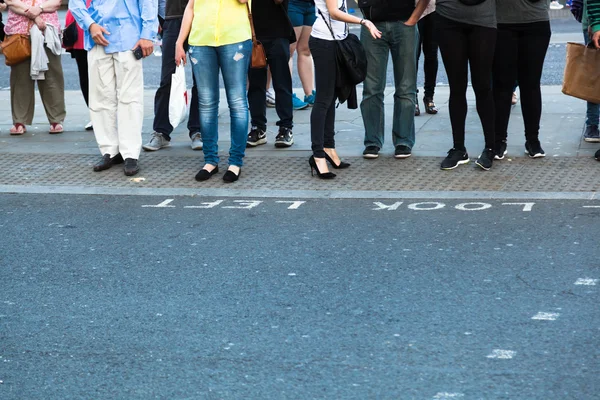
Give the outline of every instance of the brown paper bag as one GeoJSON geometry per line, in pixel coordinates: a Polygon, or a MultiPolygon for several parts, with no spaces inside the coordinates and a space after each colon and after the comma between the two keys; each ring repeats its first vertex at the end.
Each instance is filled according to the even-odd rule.
{"type": "Polygon", "coordinates": [[[582,99],[595,104],[600,104],[600,50],[586,46],[582,44],[569,42],[567,45],[567,51],[566,62],[562,92],[567,95],[582,99]]]}

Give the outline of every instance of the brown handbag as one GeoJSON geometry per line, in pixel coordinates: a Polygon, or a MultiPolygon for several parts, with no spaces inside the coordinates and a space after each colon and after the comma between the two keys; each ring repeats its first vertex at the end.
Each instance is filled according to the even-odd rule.
{"type": "Polygon", "coordinates": [[[1,50],[5,58],[5,64],[8,66],[12,66],[17,65],[25,61],[31,57],[31,44],[29,36],[20,34],[7,36],[5,41],[2,42],[0,46],[1,50]]]}
{"type": "Polygon", "coordinates": [[[263,46],[261,42],[257,40],[254,27],[252,15],[249,5],[246,3],[247,7],[249,20],[251,28],[252,36],[252,47],[251,68],[260,69],[267,67],[267,62],[266,53],[263,46]]]}

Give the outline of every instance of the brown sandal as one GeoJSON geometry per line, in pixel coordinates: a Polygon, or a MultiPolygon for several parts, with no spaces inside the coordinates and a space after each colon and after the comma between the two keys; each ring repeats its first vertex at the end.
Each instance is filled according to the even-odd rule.
{"type": "Polygon", "coordinates": [[[26,134],[26,126],[20,123],[15,123],[10,129],[10,135],[18,136],[19,135],[23,135],[25,132],[26,134]]]}
{"type": "Polygon", "coordinates": [[[49,133],[52,134],[58,134],[63,133],[64,129],[61,123],[52,123],[50,127],[49,133]]]}

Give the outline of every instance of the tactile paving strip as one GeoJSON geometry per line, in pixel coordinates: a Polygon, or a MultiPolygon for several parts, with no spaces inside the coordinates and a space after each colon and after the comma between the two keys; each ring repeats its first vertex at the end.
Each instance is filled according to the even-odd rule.
{"type": "MultiPolygon", "coordinates": [[[[527,192],[587,192],[600,190],[600,163],[588,157],[572,157],[537,159],[517,158],[495,162],[491,171],[483,171],[472,163],[450,171],[441,171],[439,165],[442,159],[434,157],[414,157],[404,160],[397,160],[391,157],[381,157],[376,160],[365,160],[361,157],[344,159],[353,165],[345,170],[332,170],[339,175],[335,180],[326,181],[311,177],[307,157],[290,156],[266,157],[255,155],[246,158],[240,180],[233,185],[224,183],[221,179],[222,173],[205,182],[196,182],[193,178],[202,165],[202,157],[162,155],[158,153],[143,153],[140,163],[141,171],[133,180],[122,173],[122,166],[116,166],[109,170],[97,173],[92,170],[93,164],[100,160],[98,156],[55,154],[3,154],[0,160],[0,185],[21,185],[159,188],[214,188],[270,190],[419,191],[494,191],[527,192]]],[[[223,160],[220,166],[223,173],[227,166],[223,160]]]]}

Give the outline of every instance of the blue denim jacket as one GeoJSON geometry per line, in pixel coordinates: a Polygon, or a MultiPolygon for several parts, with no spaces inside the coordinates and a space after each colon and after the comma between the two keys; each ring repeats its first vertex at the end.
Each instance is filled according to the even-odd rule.
{"type": "Polygon", "coordinates": [[[157,0],[92,0],[89,8],[86,7],[86,0],[69,0],[69,8],[78,24],[85,33],[85,49],[89,51],[95,45],[88,30],[94,22],[105,28],[110,34],[105,36],[109,44],[104,50],[107,54],[132,50],[136,42],[140,39],[154,40],[158,32],[157,0]]]}

